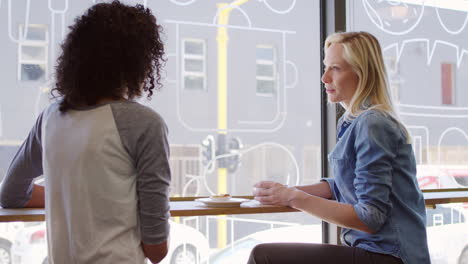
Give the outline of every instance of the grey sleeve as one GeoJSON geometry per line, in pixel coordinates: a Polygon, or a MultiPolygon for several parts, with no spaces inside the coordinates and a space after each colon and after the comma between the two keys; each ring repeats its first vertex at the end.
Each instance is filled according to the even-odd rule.
{"type": "Polygon", "coordinates": [[[43,174],[42,159],[41,130],[43,115],[42,113],[36,121],[28,136],[17,152],[12,161],[0,188],[0,205],[4,208],[22,208],[31,198],[33,186],[33,179],[43,174]]]}
{"type": "Polygon", "coordinates": [[[169,190],[171,179],[171,174],[169,162],[169,144],[167,138],[168,131],[164,121],[156,112],[144,106],[134,103],[125,103],[123,104],[113,104],[112,109],[118,130],[124,147],[132,158],[134,162],[137,174],[137,190],[139,215],[141,234],[143,243],[148,244],[158,244],[167,240],[169,235],[169,190]]]}

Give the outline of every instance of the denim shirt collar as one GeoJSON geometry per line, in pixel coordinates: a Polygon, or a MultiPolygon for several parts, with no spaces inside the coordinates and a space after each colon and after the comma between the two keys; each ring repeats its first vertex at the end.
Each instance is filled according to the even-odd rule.
{"type": "Polygon", "coordinates": [[[349,126],[351,125],[352,121],[344,121],[346,120],[342,117],[341,117],[338,123],[337,128],[338,133],[337,134],[337,141],[339,141],[342,137],[346,131],[349,126]]]}

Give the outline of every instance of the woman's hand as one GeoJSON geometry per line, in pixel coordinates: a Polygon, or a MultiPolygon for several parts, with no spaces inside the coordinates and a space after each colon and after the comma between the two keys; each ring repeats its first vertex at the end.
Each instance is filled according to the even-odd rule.
{"type": "Polygon", "coordinates": [[[276,182],[268,181],[263,181],[254,185],[255,188],[254,191],[255,200],[259,201],[262,204],[271,205],[275,205],[290,206],[290,201],[294,199],[301,191],[300,191],[294,187],[288,187],[285,185],[276,182]]]}
{"type": "Polygon", "coordinates": [[[375,233],[375,231],[370,229],[365,223],[360,220],[355,211],[353,205],[342,203],[332,200],[326,199],[332,196],[328,183],[324,182],[306,187],[288,187],[279,183],[270,181],[263,181],[254,185],[255,189],[254,194],[256,200],[265,205],[277,205],[288,206],[310,214],[320,218],[326,221],[340,226],[357,230],[369,233],[375,233]]]}

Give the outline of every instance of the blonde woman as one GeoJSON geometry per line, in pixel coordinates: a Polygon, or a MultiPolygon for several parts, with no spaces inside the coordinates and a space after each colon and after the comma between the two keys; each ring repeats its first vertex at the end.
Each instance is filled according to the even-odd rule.
{"type": "Polygon", "coordinates": [[[376,263],[383,264],[390,263],[421,264],[430,263],[425,225],[425,208],[423,196],[416,179],[416,166],[408,132],[396,114],[389,93],[380,45],[375,37],[365,32],[335,33],[326,39],[325,46],[324,73],[322,77],[329,102],[341,104],[346,110],[338,125],[338,143],[329,155],[329,162],[335,177],[313,185],[293,187],[287,187],[278,183],[265,181],[255,184],[254,198],[264,204],[276,204],[290,206],[342,227],[341,239],[343,246],[319,244],[265,244],[256,246],[251,254],[249,263],[289,263],[376,263]]]}

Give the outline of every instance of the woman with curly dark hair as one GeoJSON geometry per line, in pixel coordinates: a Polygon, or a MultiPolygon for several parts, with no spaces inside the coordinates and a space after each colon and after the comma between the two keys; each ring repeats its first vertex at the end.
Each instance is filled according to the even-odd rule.
{"type": "Polygon", "coordinates": [[[14,158],[0,190],[0,204],[4,207],[45,207],[49,253],[49,263],[145,263],[145,257],[156,263],[163,259],[167,252],[169,207],[168,198],[171,175],[169,165],[169,145],[167,139],[167,127],[158,113],[132,100],[146,93],[150,99],[154,89],[160,86],[160,75],[164,52],[160,34],[161,30],[150,10],[140,5],[133,7],[115,2],[95,4],[76,20],[62,46],[63,53],[58,59],[56,71],[56,86],[52,92],[58,100],[47,108],[38,118],[28,137],[14,158]],[[33,184],[33,179],[41,175],[45,176],[45,188],[33,184]]]}
{"type": "Polygon", "coordinates": [[[62,45],[63,54],[58,58],[58,64],[56,72],[57,82],[56,88],[51,92],[57,92],[64,98],[60,104],[60,109],[63,113],[74,106],[85,106],[94,105],[104,99],[113,100],[131,99],[141,96],[143,91],[148,93],[148,97],[152,96],[155,85],[160,86],[160,75],[162,58],[164,54],[163,44],[160,38],[160,26],[156,24],[156,20],[149,9],[145,9],[141,6],[130,8],[116,1],[110,4],[98,4],[88,10],[86,14],[76,20],[75,25],[70,27],[71,31],[62,45]]]}

